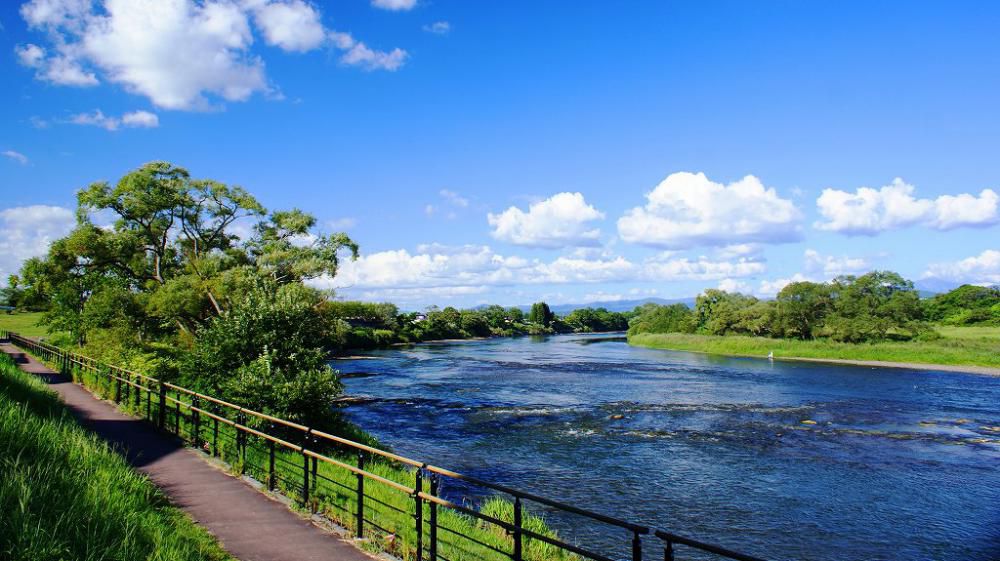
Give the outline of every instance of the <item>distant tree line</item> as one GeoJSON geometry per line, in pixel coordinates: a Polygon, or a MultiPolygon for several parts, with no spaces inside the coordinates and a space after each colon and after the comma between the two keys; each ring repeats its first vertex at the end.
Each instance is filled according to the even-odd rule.
{"type": "Polygon", "coordinates": [[[552,312],[545,302],[534,303],[526,315],[520,308],[494,305],[462,310],[452,307],[439,308],[433,305],[424,312],[400,312],[395,305],[388,303],[372,303],[353,301],[327,301],[320,308],[330,327],[330,346],[338,350],[376,348],[401,343],[415,343],[424,341],[583,332],[626,331],[631,313],[611,312],[604,308],[581,308],[561,317],[552,312]]]}
{"type": "Polygon", "coordinates": [[[697,297],[693,309],[683,304],[664,306],[649,303],[636,309],[630,322],[629,334],[650,333],[699,333],[711,335],[744,335],[803,339],[826,338],[843,342],[859,342],[936,336],[931,323],[959,325],[989,324],[1000,325],[1000,289],[967,285],[922,301],[912,282],[891,271],[874,271],[860,276],[841,276],[829,282],[794,282],[783,288],[773,300],[762,300],[750,295],[709,289],[697,297]]]}

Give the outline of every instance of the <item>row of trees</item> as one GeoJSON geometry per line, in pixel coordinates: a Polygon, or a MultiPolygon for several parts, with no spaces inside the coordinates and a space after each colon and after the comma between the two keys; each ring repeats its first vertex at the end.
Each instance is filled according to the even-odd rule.
{"type": "Polygon", "coordinates": [[[961,324],[988,323],[1000,324],[1000,292],[995,288],[964,286],[951,292],[922,301],[912,283],[894,272],[874,271],[860,276],[843,276],[826,283],[796,282],[785,286],[773,300],[761,300],[753,296],[710,289],[697,297],[693,310],[682,304],[663,306],[651,304],[638,308],[630,324],[629,333],[700,333],[714,335],[745,335],[809,339],[824,337],[843,342],[871,341],[891,338],[908,339],[933,334],[930,322],[961,324]]]}
{"type": "Polygon", "coordinates": [[[320,307],[331,326],[331,346],[338,350],[382,347],[398,343],[411,343],[423,341],[558,333],[623,331],[627,329],[630,314],[609,311],[603,308],[591,308],[577,309],[563,317],[555,315],[546,303],[540,302],[533,305],[527,314],[517,307],[504,307],[497,305],[461,310],[451,307],[442,308],[432,307],[423,312],[400,313],[394,304],[376,303],[328,301],[320,307]]]}

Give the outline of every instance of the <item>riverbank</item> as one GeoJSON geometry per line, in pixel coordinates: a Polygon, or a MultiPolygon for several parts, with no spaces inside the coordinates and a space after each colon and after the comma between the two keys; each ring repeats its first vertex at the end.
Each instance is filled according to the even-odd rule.
{"type": "Polygon", "coordinates": [[[994,376],[1000,376],[1000,339],[989,333],[974,337],[966,337],[954,332],[940,339],[931,341],[889,342],[854,344],[821,340],[807,341],[740,336],[714,336],[672,333],[666,334],[637,334],[629,337],[629,344],[647,348],[762,358],[773,352],[776,359],[828,362],[861,366],[870,366],[963,372],[994,376]]]}

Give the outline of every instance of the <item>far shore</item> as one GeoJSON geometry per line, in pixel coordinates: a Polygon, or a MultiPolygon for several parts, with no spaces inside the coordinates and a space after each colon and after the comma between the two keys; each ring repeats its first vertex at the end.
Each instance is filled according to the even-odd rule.
{"type": "Polygon", "coordinates": [[[941,371],[964,373],[970,373],[982,375],[1000,377],[1000,368],[970,365],[957,365],[883,361],[815,358],[799,357],[775,357],[774,360],[789,361],[800,361],[876,367],[914,369],[918,370],[941,371]]]}
{"type": "MultiPolygon", "coordinates": [[[[1000,377],[1000,367],[969,364],[949,364],[903,360],[873,360],[815,356],[795,356],[794,349],[785,349],[789,354],[780,354],[780,341],[768,340],[758,353],[755,345],[750,345],[747,352],[731,351],[725,348],[712,348],[704,351],[704,347],[718,347],[720,341],[749,340],[754,338],[735,336],[729,337],[697,336],[671,335],[650,338],[648,335],[630,338],[629,344],[650,349],[733,357],[767,359],[767,347],[775,351],[774,360],[781,361],[813,362],[875,368],[907,368],[913,370],[922,370],[944,372],[953,372],[1000,377]]],[[[836,350],[842,353],[846,350],[841,348],[836,350]]]]}

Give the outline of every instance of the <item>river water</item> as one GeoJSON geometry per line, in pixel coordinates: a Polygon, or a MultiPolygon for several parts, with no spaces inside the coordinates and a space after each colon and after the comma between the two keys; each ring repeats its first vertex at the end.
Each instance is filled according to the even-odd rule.
{"type": "MultiPolygon", "coordinates": [[[[344,409],[348,417],[402,454],[494,482],[520,488],[572,504],[773,559],[848,560],[1000,560],[1000,378],[964,374],[732,358],[629,347],[622,337],[568,335],[434,344],[371,353],[372,358],[336,361],[349,394],[362,399],[344,409]]],[[[560,515],[546,515],[562,535],[585,545],[613,549],[615,558],[629,556],[627,535],[603,532],[560,515]]],[[[654,549],[656,540],[646,538],[645,547],[654,549]]]]}

